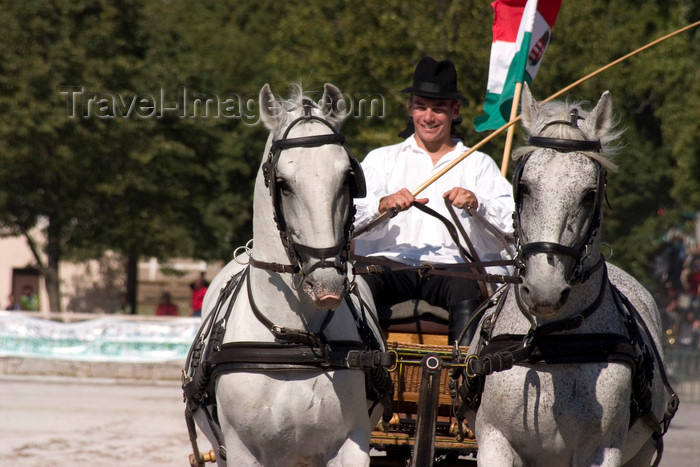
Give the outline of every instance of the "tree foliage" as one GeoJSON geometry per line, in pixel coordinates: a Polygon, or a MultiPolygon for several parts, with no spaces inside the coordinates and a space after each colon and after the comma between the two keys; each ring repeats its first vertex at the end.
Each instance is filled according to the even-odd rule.
{"type": "MultiPolygon", "coordinates": [[[[473,118],[481,113],[488,71],[493,15],[489,2],[389,0],[385,2],[333,0],[298,2],[235,0],[192,2],[183,1],[27,0],[22,2],[0,1],[0,224],[5,234],[26,234],[39,223],[47,233],[46,245],[32,239],[47,281],[55,284],[51,306],[58,304],[58,262],[61,257],[86,258],[111,248],[128,256],[226,258],[251,236],[251,187],[267,135],[257,120],[257,93],[266,81],[277,94],[286,95],[289,83],[299,83],[318,98],[325,82],[337,84],[354,107],[343,127],[350,147],[360,158],[374,147],[396,142],[406,120],[406,96],[399,91],[410,84],[415,65],[424,55],[452,59],[458,70],[460,91],[468,98],[462,107],[463,129],[472,145],[485,136],[474,131],[473,118]],[[142,97],[174,106],[186,91],[191,98],[231,98],[237,103],[227,115],[172,111],[149,114],[148,105],[127,115],[114,115],[142,97]],[[374,110],[359,107],[374,100],[382,105],[374,110]],[[99,104],[102,99],[121,99],[121,105],[99,104]],[[49,252],[47,265],[41,263],[41,248],[49,252]],[[85,93],[75,102],[70,99],[78,90],[85,93]],[[70,116],[77,101],[80,113],[70,116]]],[[[603,237],[615,247],[612,261],[648,280],[649,258],[658,250],[663,232],[700,208],[700,70],[700,33],[696,28],[657,46],[572,89],[564,98],[594,101],[609,88],[620,125],[626,129],[618,173],[608,175],[611,209],[606,212],[603,237]]],[[[581,2],[563,1],[548,51],[531,89],[540,100],[597,68],[669,32],[700,19],[699,0],[596,0],[581,2]]],[[[504,138],[489,143],[485,148],[500,163],[504,138]]]]}

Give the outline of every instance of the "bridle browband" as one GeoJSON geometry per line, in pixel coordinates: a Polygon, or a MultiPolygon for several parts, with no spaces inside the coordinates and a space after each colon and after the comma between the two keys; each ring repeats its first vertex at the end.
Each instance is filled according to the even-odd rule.
{"type": "Polygon", "coordinates": [[[322,118],[312,115],[311,110],[314,105],[309,99],[303,99],[304,114],[293,121],[286,129],[281,138],[272,141],[266,162],[262,166],[265,184],[269,189],[274,211],[274,218],[282,243],[286,250],[291,264],[267,263],[251,258],[250,265],[280,273],[300,274],[307,275],[318,268],[334,268],[345,274],[347,267],[347,253],[350,247],[355,211],[352,203],[344,227],[344,236],[338,243],[330,247],[318,248],[294,242],[282,209],[280,187],[277,180],[277,166],[282,150],[294,148],[313,148],[331,144],[341,146],[346,152],[350,161],[351,171],[347,181],[351,198],[360,198],[366,196],[366,189],[364,177],[360,164],[344,145],[345,136],[337,131],[335,127],[322,118]],[[288,137],[290,130],[299,123],[320,122],[331,130],[332,133],[293,138],[288,137]],[[314,257],[320,260],[310,268],[302,271],[303,257],[314,257]],[[342,259],[336,262],[335,257],[340,254],[342,259]]]}
{"type": "MultiPolygon", "coordinates": [[[[549,256],[557,255],[571,257],[576,261],[566,282],[570,284],[582,283],[588,280],[593,272],[603,266],[604,260],[603,256],[590,268],[585,271],[583,263],[590,254],[593,241],[597,235],[600,227],[603,201],[605,196],[606,178],[606,171],[598,161],[593,160],[596,167],[597,181],[596,197],[590,225],[581,243],[577,246],[568,246],[552,242],[540,242],[522,243],[520,215],[522,198],[520,182],[525,165],[531,154],[527,154],[521,160],[516,167],[513,177],[514,196],[516,205],[514,216],[514,230],[517,241],[516,264],[521,273],[524,271],[526,258],[535,254],[543,253],[549,256]]],[[[539,136],[530,136],[526,145],[564,152],[600,152],[602,148],[601,142],[597,140],[579,140],[543,137],[539,136]]],[[[558,120],[547,123],[543,130],[552,125],[559,124],[566,125],[578,129],[578,120],[583,119],[578,113],[578,109],[572,109],[570,120],[558,120]]]]}

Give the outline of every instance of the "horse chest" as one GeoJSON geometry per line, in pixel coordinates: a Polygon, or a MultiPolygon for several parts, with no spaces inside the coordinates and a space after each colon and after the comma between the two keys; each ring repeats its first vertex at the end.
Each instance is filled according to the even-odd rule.
{"type": "Polygon", "coordinates": [[[545,367],[516,366],[510,370],[490,375],[486,378],[481,407],[479,414],[488,414],[488,420],[483,421],[507,434],[509,439],[522,439],[524,443],[533,442],[533,437],[540,437],[539,442],[557,449],[562,439],[578,437],[580,433],[597,434],[603,437],[611,435],[620,426],[620,421],[629,418],[629,405],[620,401],[630,401],[629,384],[619,384],[619,381],[628,381],[631,376],[629,368],[622,364],[592,363],[584,365],[549,365],[545,367]]]}
{"type": "Polygon", "coordinates": [[[249,432],[255,436],[259,436],[260,423],[267,424],[270,435],[279,440],[279,436],[286,437],[295,437],[299,433],[323,433],[345,423],[357,422],[343,416],[351,400],[353,404],[365,405],[364,378],[361,372],[346,370],[325,373],[299,371],[298,374],[282,378],[267,374],[243,373],[223,375],[218,383],[217,392],[220,408],[239,434],[249,432]]]}

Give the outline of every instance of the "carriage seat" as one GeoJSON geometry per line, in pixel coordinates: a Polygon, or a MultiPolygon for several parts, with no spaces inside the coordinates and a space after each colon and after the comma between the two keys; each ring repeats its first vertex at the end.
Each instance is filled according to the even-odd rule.
{"type": "Polygon", "coordinates": [[[448,323],[448,311],[442,308],[431,305],[423,300],[414,299],[389,306],[378,307],[378,312],[381,325],[385,332],[404,333],[419,333],[447,335],[448,323]]]}

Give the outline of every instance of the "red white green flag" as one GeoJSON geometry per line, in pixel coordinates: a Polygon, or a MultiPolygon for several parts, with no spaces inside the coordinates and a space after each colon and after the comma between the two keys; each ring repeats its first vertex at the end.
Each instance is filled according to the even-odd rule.
{"type": "Polygon", "coordinates": [[[475,130],[480,131],[498,129],[509,121],[516,82],[524,81],[530,84],[539,69],[543,55],[551,38],[551,31],[563,0],[496,0],[491,5],[495,13],[493,28],[493,36],[486,97],[484,105],[484,114],[475,118],[475,130]]]}

